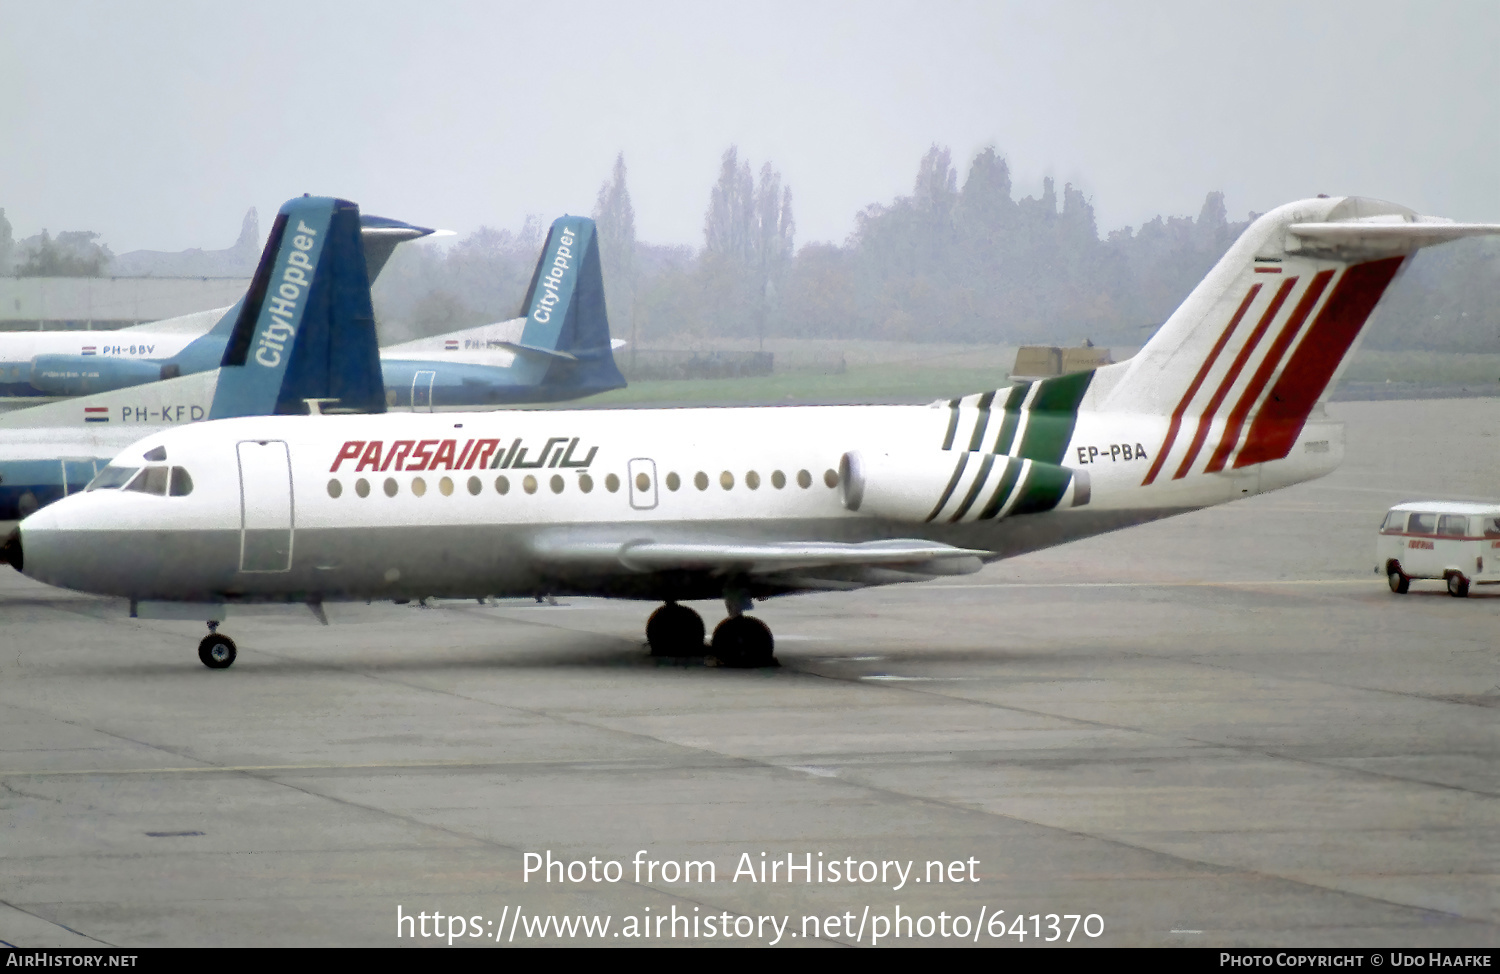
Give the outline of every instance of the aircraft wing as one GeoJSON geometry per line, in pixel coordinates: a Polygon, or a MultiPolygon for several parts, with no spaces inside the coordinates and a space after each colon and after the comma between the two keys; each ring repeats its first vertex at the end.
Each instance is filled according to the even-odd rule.
{"type": "Polygon", "coordinates": [[[979,569],[987,552],[918,539],[901,539],[856,543],[822,542],[758,542],[738,540],[682,542],[641,538],[625,541],[568,538],[538,541],[532,548],[538,560],[556,568],[626,569],[635,572],[690,571],[716,575],[757,576],[782,580],[805,588],[850,587],[874,583],[878,570],[883,581],[910,580],[941,575],[969,574],[979,569]],[[886,572],[909,577],[900,579],[890,578],[886,572]]]}
{"type": "Polygon", "coordinates": [[[120,333],[142,331],[154,334],[186,334],[196,336],[208,333],[234,306],[229,306],[195,312],[161,320],[145,322],[119,329],[120,333]]]}

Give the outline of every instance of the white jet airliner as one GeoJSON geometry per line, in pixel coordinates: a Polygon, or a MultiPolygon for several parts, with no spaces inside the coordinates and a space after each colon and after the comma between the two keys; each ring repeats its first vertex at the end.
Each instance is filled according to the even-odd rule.
{"type": "Polygon", "coordinates": [[[1460,237],[1500,232],[1500,225],[1454,224],[1376,200],[1315,198],[1280,207],[1255,221],[1138,355],[1124,363],[923,406],[785,407],[248,417],[165,431],[126,448],[87,490],[26,518],[3,549],[11,562],[34,578],[68,588],[126,597],[143,617],[164,611],[211,622],[199,656],[211,668],[230,665],[236,647],[214,628],[229,604],[254,601],[307,602],[319,614],[322,601],[563,593],[663,601],[646,626],[653,654],[703,654],[703,621],[678,600],[724,598],[729,616],[713,631],[712,652],[724,665],[757,666],[773,660],[769,628],[744,613],[754,600],[794,592],[847,589],[977,571],[985,562],[1283,487],[1329,473],[1343,457],[1342,425],[1328,419],[1321,406],[1378,301],[1416,249],[1460,237]]]}

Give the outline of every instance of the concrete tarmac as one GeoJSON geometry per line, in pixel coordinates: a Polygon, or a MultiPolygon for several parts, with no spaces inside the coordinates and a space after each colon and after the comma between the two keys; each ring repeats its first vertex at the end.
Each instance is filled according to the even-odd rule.
{"type": "MultiPolygon", "coordinates": [[[[742,672],[647,658],[641,637],[649,605],[599,601],[342,607],[326,629],[301,610],[230,619],[225,628],[241,647],[233,669],[210,672],[195,659],[201,624],[126,619],[124,603],[45,588],[7,570],[0,577],[0,941],[21,945],[446,945],[397,922],[398,912],[465,916],[463,945],[588,941],[535,928],[536,916],[610,916],[604,943],[711,944],[704,918],[755,931],[731,944],[794,944],[867,944],[896,910],[918,921],[881,943],[1016,945],[1051,936],[1047,914],[1098,916],[1072,930],[1072,945],[1492,947],[1500,941],[1500,590],[1455,600],[1430,581],[1396,597],[1374,571],[1376,529],[1388,505],[1407,499],[1500,496],[1500,399],[1334,403],[1329,413],[1349,423],[1349,458],[1322,481],[1004,562],[964,579],[774,600],[756,609],[777,634],[780,669],[742,672]],[[916,863],[901,889],[888,865],[884,882],[786,882],[785,857],[801,862],[916,863]],[[524,879],[525,854],[620,863],[619,882],[524,879]],[[716,881],[634,873],[642,862],[711,861],[716,881]],[[633,921],[665,915],[660,940],[618,935],[633,921]],[[752,881],[735,867],[759,865],[780,860],[778,882],[752,881]],[[965,937],[921,936],[923,916],[965,937]]],[[[697,605],[712,627],[723,607],[697,605]]]]}

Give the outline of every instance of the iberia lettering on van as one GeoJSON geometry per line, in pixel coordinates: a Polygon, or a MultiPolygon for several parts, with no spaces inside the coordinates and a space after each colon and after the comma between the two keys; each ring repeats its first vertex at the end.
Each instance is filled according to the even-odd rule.
{"type": "Polygon", "coordinates": [[[1408,548],[1418,549],[1435,550],[1435,544],[1431,541],[1419,539],[1409,539],[1408,548]]]}

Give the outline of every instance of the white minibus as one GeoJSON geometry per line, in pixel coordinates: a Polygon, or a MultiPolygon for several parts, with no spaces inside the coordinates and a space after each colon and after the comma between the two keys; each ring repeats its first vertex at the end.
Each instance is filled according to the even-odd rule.
{"type": "Polygon", "coordinates": [[[1450,595],[1461,598],[1468,595],[1471,584],[1485,585],[1500,584],[1500,505],[1439,501],[1421,501],[1401,504],[1391,508],[1381,528],[1377,546],[1378,561],[1377,572],[1385,572],[1392,592],[1407,593],[1412,579],[1443,579],[1450,595]]]}

